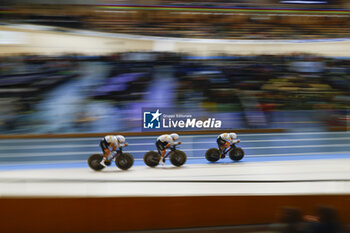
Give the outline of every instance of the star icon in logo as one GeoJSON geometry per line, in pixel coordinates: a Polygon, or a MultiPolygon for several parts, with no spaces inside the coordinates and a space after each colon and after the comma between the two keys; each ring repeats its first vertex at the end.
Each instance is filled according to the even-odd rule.
{"type": "Polygon", "coordinates": [[[156,109],[158,110],[154,113],[151,113],[151,114],[153,117],[151,121],[152,122],[155,120],[159,121],[159,116],[163,114],[161,113],[159,113],[159,109],[156,109]]]}

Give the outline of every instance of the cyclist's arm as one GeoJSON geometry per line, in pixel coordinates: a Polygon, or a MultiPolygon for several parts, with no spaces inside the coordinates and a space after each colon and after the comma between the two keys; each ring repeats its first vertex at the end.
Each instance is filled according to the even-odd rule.
{"type": "Polygon", "coordinates": [[[124,143],[119,144],[118,148],[119,147],[123,147],[128,146],[128,143],[126,142],[124,143]]]}
{"type": "Polygon", "coordinates": [[[236,144],[236,143],[240,142],[240,139],[236,139],[238,140],[231,140],[231,144],[236,144]]]}
{"type": "Polygon", "coordinates": [[[179,144],[179,142],[174,142],[172,138],[170,137],[168,138],[167,139],[168,144],[167,147],[170,148],[168,147],[173,146],[179,144]]]}
{"type": "Polygon", "coordinates": [[[171,139],[168,141],[168,145],[169,144],[172,146],[177,145],[183,143],[180,141],[174,142],[173,139],[171,139]]]}

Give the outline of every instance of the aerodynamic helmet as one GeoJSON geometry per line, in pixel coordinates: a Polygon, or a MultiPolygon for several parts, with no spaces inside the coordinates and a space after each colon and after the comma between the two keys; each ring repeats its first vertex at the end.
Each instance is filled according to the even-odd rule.
{"type": "Polygon", "coordinates": [[[173,140],[178,140],[179,139],[179,135],[175,133],[173,133],[171,134],[170,135],[173,140]]]}
{"type": "Polygon", "coordinates": [[[121,135],[117,135],[116,138],[119,143],[124,143],[125,141],[125,137],[121,135]]]}
{"type": "Polygon", "coordinates": [[[236,133],[229,133],[229,137],[232,139],[236,139],[237,137],[236,133]]]}

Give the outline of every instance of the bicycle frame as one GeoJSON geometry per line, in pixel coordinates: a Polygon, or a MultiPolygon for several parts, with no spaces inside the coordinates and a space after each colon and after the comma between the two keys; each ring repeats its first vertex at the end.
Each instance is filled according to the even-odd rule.
{"type": "Polygon", "coordinates": [[[122,148],[120,148],[116,151],[115,152],[111,158],[111,160],[115,159],[116,156],[122,153],[122,148]]]}
{"type": "Polygon", "coordinates": [[[230,144],[230,145],[229,149],[228,149],[221,154],[225,155],[229,152],[236,147],[235,144],[230,144]]]}
{"type": "Polygon", "coordinates": [[[164,157],[165,158],[167,158],[171,152],[176,150],[176,146],[175,145],[171,147],[170,146],[170,151],[167,153],[166,154],[164,157]]]}

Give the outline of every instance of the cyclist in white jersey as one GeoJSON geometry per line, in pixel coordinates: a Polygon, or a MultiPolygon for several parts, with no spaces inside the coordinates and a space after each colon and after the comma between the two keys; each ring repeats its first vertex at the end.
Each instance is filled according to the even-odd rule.
{"type": "Polygon", "coordinates": [[[240,142],[240,139],[236,139],[237,137],[236,133],[221,133],[217,138],[217,142],[219,149],[220,153],[224,156],[223,154],[225,151],[225,149],[229,148],[229,147],[232,143],[234,147],[236,143],[240,142]]]}
{"type": "Polygon", "coordinates": [[[174,145],[177,145],[182,143],[181,141],[175,142],[175,141],[179,139],[179,135],[175,133],[173,133],[169,135],[167,134],[162,135],[157,138],[156,146],[159,154],[161,155],[160,161],[164,166],[165,160],[164,156],[166,152],[166,149],[174,145]]]}
{"type": "Polygon", "coordinates": [[[118,147],[119,148],[126,146],[128,146],[128,144],[129,143],[125,142],[125,137],[121,135],[106,135],[100,142],[100,146],[103,152],[104,156],[103,160],[101,162],[102,165],[110,165],[111,163],[110,159],[111,151],[116,151],[118,147]]]}

